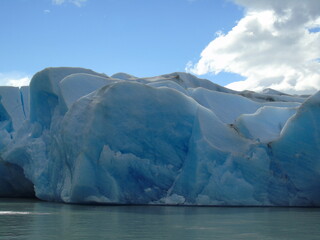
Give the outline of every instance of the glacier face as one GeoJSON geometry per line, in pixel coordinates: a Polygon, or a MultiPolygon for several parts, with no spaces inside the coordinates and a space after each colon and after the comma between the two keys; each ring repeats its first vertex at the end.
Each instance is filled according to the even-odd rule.
{"type": "MultiPolygon", "coordinates": [[[[115,74],[111,77],[82,68],[48,68],[36,74],[30,83],[30,96],[25,89],[18,94],[21,107],[19,114],[5,104],[5,93],[1,99],[0,112],[1,155],[0,172],[4,172],[0,184],[8,186],[19,181],[29,186],[33,184],[36,196],[42,200],[76,203],[162,204],[215,205],[265,205],[288,206],[320,206],[320,133],[319,129],[320,109],[319,92],[307,99],[299,96],[290,96],[269,90],[262,93],[236,92],[185,73],[173,73],[150,78],[140,78],[124,73],[115,74]],[[30,98],[30,106],[26,103],[30,98]]],[[[13,188],[2,194],[14,192],[13,188]]],[[[29,191],[20,195],[33,193],[29,191]]]]}
{"type": "MultiPolygon", "coordinates": [[[[5,151],[6,147],[11,143],[16,136],[16,131],[22,127],[23,123],[29,116],[29,108],[28,104],[29,94],[29,87],[16,88],[14,87],[0,87],[0,152],[5,151]]],[[[0,197],[30,197],[34,196],[33,184],[26,178],[21,167],[3,160],[2,155],[0,157],[0,197]]]]}

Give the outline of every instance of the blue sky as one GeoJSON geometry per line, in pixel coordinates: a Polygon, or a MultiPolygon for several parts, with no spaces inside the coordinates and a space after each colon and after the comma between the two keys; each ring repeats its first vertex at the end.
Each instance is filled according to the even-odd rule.
{"type": "Polygon", "coordinates": [[[66,66],[87,68],[110,75],[119,72],[125,72],[140,77],[156,76],[177,71],[186,71],[236,90],[251,90],[258,91],[269,88],[289,93],[310,94],[320,89],[320,0],[261,0],[257,1],[247,0],[0,0],[0,54],[0,85],[17,85],[22,82],[27,83],[36,72],[48,67],[66,66]]]}
{"type": "MultiPolygon", "coordinates": [[[[1,31],[0,46],[0,77],[4,78],[9,76],[17,78],[26,76],[30,76],[46,67],[55,66],[73,66],[89,68],[110,75],[117,72],[126,72],[140,77],[153,76],[179,71],[185,71],[186,66],[189,61],[198,61],[201,52],[211,40],[215,38],[217,31],[228,32],[243,15],[243,8],[230,1],[217,0],[90,0],[79,2],[78,6],[70,1],[62,2],[58,4],[51,0],[0,0],[0,27],[1,31]]],[[[223,85],[240,78],[232,74],[215,77],[214,74],[207,74],[201,77],[210,78],[223,85]]]]}

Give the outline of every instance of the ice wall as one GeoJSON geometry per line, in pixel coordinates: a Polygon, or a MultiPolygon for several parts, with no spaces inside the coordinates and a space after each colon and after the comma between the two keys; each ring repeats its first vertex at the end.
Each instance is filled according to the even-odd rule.
{"type": "Polygon", "coordinates": [[[19,129],[24,121],[26,120],[29,111],[27,106],[24,105],[28,105],[28,100],[29,102],[28,95],[29,87],[18,88],[16,87],[10,87],[0,86],[0,91],[1,111],[1,117],[0,121],[4,118],[10,118],[11,124],[11,131],[19,129]],[[6,113],[4,112],[7,112],[8,116],[6,117],[5,117],[6,113]]]}
{"type": "MultiPolygon", "coordinates": [[[[304,98],[299,96],[289,96],[269,90],[262,93],[252,93],[236,92],[184,73],[173,73],[150,78],[140,78],[122,73],[116,74],[111,77],[85,69],[73,68],[50,68],[37,73],[33,78],[30,85],[30,115],[24,114],[26,121],[17,129],[6,130],[10,137],[3,145],[1,156],[4,162],[19,166],[25,176],[34,186],[36,196],[42,200],[82,203],[159,204],[216,205],[268,205],[291,206],[320,206],[319,185],[319,148],[320,150],[318,117],[320,103],[319,94],[315,94],[302,104],[304,98]]],[[[6,106],[1,110],[3,126],[14,119],[6,106]]]]}
{"type": "MultiPolygon", "coordinates": [[[[0,153],[2,154],[6,149],[8,145],[12,144],[13,140],[16,136],[16,131],[22,127],[23,123],[27,120],[29,113],[29,87],[24,87],[20,88],[14,87],[0,87],[0,153]]],[[[34,196],[33,184],[25,177],[23,170],[20,166],[13,164],[3,160],[0,154],[0,197],[30,197],[34,196]]]]}
{"type": "Polygon", "coordinates": [[[283,184],[291,184],[296,189],[298,193],[296,201],[303,202],[313,199],[315,205],[319,205],[318,199],[320,198],[320,130],[320,92],[317,92],[303,103],[296,114],[291,118],[289,120],[284,128],[280,137],[271,144],[272,150],[272,164],[278,164],[278,167],[285,170],[281,175],[283,184]]]}
{"type": "Polygon", "coordinates": [[[61,91],[59,86],[59,82],[69,75],[76,73],[85,73],[105,77],[103,75],[96,73],[91,70],[79,68],[48,68],[35,74],[30,84],[30,120],[32,123],[36,122],[40,124],[42,128],[48,129],[50,126],[52,117],[56,114],[63,115],[67,110],[66,104],[61,96],[61,91]],[[53,111],[59,111],[56,113],[53,111]]]}

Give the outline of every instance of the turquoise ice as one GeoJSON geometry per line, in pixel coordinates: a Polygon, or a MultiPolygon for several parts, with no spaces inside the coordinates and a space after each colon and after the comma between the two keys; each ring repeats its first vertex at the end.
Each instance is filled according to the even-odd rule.
{"type": "Polygon", "coordinates": [[[186,73],[174,73],[148,78],[141,78],[122,73],[110,76],[79,68],[48,68],[36,74],[30,83],[30,94],[17,88],[22,114],[14,112],[2,97],[0,109],[1,158],[0,167],[4,164],[18,170],[14,172],[4,171],[9,183],[18,180],[33,185],[36,196],[42,200],[75,203],[163,204],[206,205],[233,205],[320,206],[320,134],[319,130],[320,110],[319,92],[308,98],[284,95],[278,92],[269,90],[262,93],[236,92],[186,73]],[[30,99],[30,106],[24,99],[30,99]]]}

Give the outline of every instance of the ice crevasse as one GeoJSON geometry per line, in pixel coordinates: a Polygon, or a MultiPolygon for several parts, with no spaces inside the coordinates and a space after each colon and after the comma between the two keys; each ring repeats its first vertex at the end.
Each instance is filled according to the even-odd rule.
{"type": "Polygon", "coordinates": [[[0,88],[1,101],[0,106],[0,196],[35,196],[43,200],[76,203],[158,204],[268,206],[320,206],[320,92],[309,97],[293,96],[270,90],[261,93],[247,92],[237,92],[185,73],[175,73],[147,78],[140,78],[121,72],[110,77],[87,69],[77,68],[48,68],[34,75],[29,88],[0,88]],[[7,91],[16,92],[14,96],[7,91]]]}

